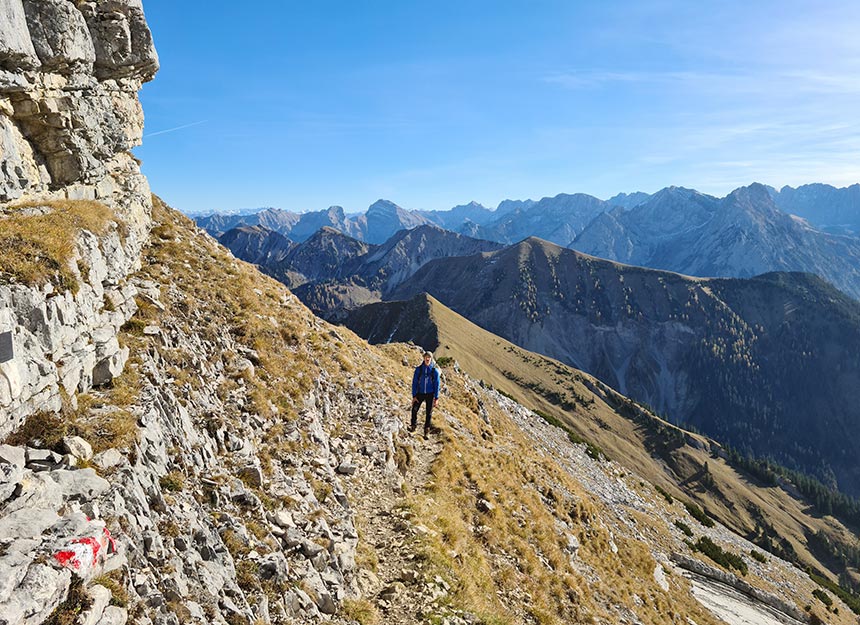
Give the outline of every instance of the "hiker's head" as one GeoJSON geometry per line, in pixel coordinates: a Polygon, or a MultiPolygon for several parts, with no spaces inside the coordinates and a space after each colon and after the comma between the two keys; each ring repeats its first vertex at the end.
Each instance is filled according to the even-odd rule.
{"type": "Polygon", "coordinates": [[[425,364],[429,364],[432,360],[433,356],[432,352],[426,351],[423,354],[423,359],[425,364]]]}

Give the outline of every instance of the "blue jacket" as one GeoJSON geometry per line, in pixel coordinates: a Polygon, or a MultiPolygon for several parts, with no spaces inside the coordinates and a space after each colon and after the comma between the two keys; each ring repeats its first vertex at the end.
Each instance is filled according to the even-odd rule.
{"type": "Polygon", "coordinates": [[[434,398],[438,398],[440,383],[440,376],[439,369],[433,364],[426,366],[423,363],[415,368],[412,384],[412,393],[413,397],[419,394],[433,394],[434,398]]]}

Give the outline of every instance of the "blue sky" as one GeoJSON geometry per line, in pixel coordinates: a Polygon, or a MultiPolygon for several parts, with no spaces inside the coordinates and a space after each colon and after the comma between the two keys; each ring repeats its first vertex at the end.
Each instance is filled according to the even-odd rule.
{"type": "Polygon", "coordinates": [[[621,1],[326,1],[258,0],[254,2],[143,0],[161,60],[161,71],[140,93],[147,119],[143,145],[135,149],[155,193],[185,212],[273,206],[296,211],[318,210],[338,203],[349,212],[362,211],[376,199],[387,198],[407,208],[444,209],[473,200],[494,208],[500,201],[582,192],[605,198],[622,191],[653,191],[676,184],[721,196],[754,180],[779,187],[820,181],[843,187],[860,179],[860,1],[740,1],[698,2],[667,0],[621,1]]]}

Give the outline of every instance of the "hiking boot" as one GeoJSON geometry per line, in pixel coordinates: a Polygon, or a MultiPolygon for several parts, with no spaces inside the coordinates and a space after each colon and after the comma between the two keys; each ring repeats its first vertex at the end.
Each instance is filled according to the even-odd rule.
{"type": "Polygon", "coordinates": [[[410,432],[414,432],[416,429],[416,424],[410,424],[408,428],[409,433],[410,432]]]}
{"type": "Polygon", "coordinates": [[[425,427],[423,436],[424,440],[428,440],[429,438],[429,429],[426,429],[425,427]]]}

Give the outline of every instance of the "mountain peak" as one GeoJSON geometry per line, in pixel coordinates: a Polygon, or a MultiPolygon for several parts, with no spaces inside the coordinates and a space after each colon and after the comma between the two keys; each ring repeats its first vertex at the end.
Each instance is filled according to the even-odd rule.
{"type": "Polygon", "coordinates": [[[747,186],[738,188],[732,191],[725,199],[731,201],[741,202],[750,207],[754,207],[758,208],[763,207],[774,210],[778,210],[772,196],[767,186],[755,182],[747,186]]]}
{"type": "Polygon", "coordinates": [[[380,199],[370,205],[367,211],[368,215],[374,214],[389,215],[395,214],[399,211],[404,211],[404,209],[391,201],[383,199],[380,199]]]}
{"type": "Polygon", "coordinates": [[[345,213],[343,207],[338,205],[332,205],[327,210],[327,215],[334,221],[343,221],[345,218],[345,213]]]}

